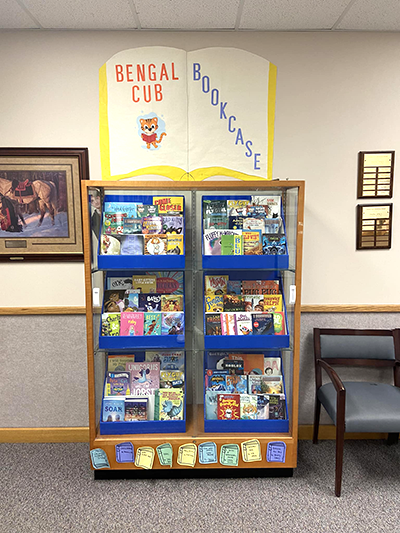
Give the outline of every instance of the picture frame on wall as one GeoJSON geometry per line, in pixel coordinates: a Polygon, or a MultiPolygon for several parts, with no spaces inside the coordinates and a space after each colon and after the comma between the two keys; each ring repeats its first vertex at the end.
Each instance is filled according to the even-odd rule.
{"type": "Polygon", "coordinates": [[[89,180],[88,155],[88,148],[0,148],[0,261],[83,261],[83,248],[81,202],[81,180],[89,180]]]}

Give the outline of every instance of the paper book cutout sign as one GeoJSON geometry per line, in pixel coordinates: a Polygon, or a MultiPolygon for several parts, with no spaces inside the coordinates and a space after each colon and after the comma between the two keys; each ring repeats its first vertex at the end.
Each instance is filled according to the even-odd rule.
{"type": "Polygon", "coordinates": [[[132,443],[130,442],[126,442],[115,445],[116,457],[116,461],[119,463],[134,463],[134,447],[132,443]]]}
{"type": "Polygon", "coordinates": [[[197,447],[194,443],[190,443],[179,446],[178,455],[177,461],[179,465],[183,466],[187,466],[194,467],[196,463],[197,453],[197,447]]]}
{"type": "Polygon", "coordinates": [[[267,462],[279,462],[284,463],[286,458],[286,443],[279,441],[269,442],[267,445],[267,451],[266,456],[267,462]]]}
{"type": "Polygon", "coordinates": [[[225,444],[221,446],[220,453],[220,463],[225,466],[238,466],[239,460],[239,454],[240,452],[239,445],[235,444],[225,444]]]}
{"type": "Polygon", "coordinates": [[[217,445],[213,442],[207,442],[199,444],[198,448],[199,458],[199,462],[202,464],[210,464],[218,462],[217,455],[217,445]]]}
{"type": "Polygon", "coordinates": [[[248,462],[256,462],[262,460],[261,453],[261,448],[260,443],[257,439],[254,439],[241,443],[243,461],[248,462]]]}
{"type": "Polygon", "coordinates": [[[138,468],[148,469],[148,470],[152,469],[155,455],[154,449],[151,447],[141,447],[137,449],[135,460],[135,466],[140,467],[138,468]]]}
{"type": "Polygon", "coordinates": [[[90,455],[92,464],[94,469],[110,468],[110,466],[106,452],[102,449],[101,448],[98,448],[90,450],[90,455]]]}
{"type": "Polygon", "coordinates": [[[168,466],[172,467],[173,457],[173,449],[171,444],[169,443],[164,443],[166,444],[159,445],[156,449],[160,464],[163,466],[168,466]]]}
{"type": "Polygon", "coordinates": [[[272,167],[276,82],[276,67],[264,58],[243,50],[231,48],[209,48],[188,52],[175,48],[154,46],[121,51],[113,56],[101,67],[99,75],[100,110],[100,145],[103,180],[116,180],[145,175],[150,176],[161,175],[174,180],[200,180],[220,175],[246,180],[272,179],[272,167]]]}

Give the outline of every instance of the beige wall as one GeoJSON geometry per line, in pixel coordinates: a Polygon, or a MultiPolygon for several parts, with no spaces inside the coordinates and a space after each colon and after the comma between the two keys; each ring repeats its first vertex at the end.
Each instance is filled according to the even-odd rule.
{"type": "MultiPolygon", "coordinates": [[[[306,203],[303,290],[303,304],[352,303],[398,303],[400,280],[398,273],[400,254],[399,226],[400,210],[396,204],[400,191],[395,181],[393,242],[391,251],[355,251],[355,223],[357,156],[359,150],[395,150],[400,154],[400,35],[363,33],[208,33],[62,32],[0,32],[1,111],[0,140],[2,146],[89,147],[91,179],[100,179],[100,157],[98,141],[98,70],[107,59],[120,50],[149,45],[174,46],[188,50],[211,46],[230,46],[245,49],[265,57],[278,66],[274,168],[274,177],[306,180],[306,203]]],[[[17,306],[84,306],[83,265],[65,264],[2,264],[0,307],[17,306]]]]}

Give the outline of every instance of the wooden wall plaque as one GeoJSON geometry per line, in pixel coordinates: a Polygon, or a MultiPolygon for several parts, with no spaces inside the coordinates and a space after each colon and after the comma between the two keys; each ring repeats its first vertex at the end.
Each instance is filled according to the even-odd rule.
{"type": "Polygon", "coordinates": [[[392,198],[393,190],[394,166],[394,161],[395,151],[386,151],[382,152],[359,152],[357,198],[392,198]]]}
{"type": "Polygon", "coordinates": [[[357,205],[357,239],[356,250],[373,249],[391,249],[392,219],[392,204],[370,205],[357,205]]]}

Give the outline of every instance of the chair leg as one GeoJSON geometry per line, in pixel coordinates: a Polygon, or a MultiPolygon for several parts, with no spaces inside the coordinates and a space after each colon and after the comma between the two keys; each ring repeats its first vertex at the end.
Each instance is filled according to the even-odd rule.
{"type": "Polygon", "coordinates": [[[387,444],[389,445],[393,445],[398,444],[399,440],[399,434],[397,433],[388,433],[387,444]]]}
{"type": "Polygon", "coordinates": [[[335,483],[335,493],[337,497],[340,497],[341,493],[342,478],[343,462],[344,435],[344,425],[338,424],[336,428],[336,460],[335,483]]]}
{"type": "Polygon", "coordinates": [[[314,421],[313,436],[313,444],[318,444],[319,423],[320,421],[321,403],[317,397],[316,396],[315,405],[314,421]]]}

